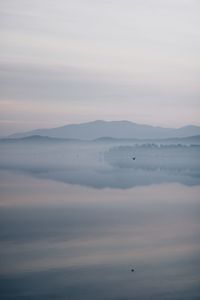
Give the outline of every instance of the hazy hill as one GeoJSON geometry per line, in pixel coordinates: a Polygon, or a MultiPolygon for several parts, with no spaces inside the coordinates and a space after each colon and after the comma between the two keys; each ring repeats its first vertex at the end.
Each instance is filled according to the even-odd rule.
{"type": "Polygon", "coordinates": [[[127,139],[154,139],[179,138],[200,135],[200,126],[192,126],[192,125],[179,128],[177,129],[173,128],[153,127],[155,126],[137,124],[132,122],[126,121],[95,121],[90,123],[76,124],[68,125],[56,128],[46,129],[39,129],[27,132],[14,134],[9,137],[14,138],[20,138],[37,135],[56,138],[74,139],[91,140],[98,139],[104,137],[108,137],[120,139],[120,138],[127,139]]]}

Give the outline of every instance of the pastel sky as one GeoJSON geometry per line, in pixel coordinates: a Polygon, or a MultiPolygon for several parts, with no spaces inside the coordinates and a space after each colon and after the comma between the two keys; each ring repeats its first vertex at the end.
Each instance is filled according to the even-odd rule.
{"type": "Polygon", "coordinates": [[[188,124],[200,124],[200,0],[41,0],[0,0],[0,9],[0,135],[38,128],[53,127],[71,123],[79,123],[96,119],[113,120],[119,120],[126,119],[134,122],[173,127],[178,127],[188,124]]]}

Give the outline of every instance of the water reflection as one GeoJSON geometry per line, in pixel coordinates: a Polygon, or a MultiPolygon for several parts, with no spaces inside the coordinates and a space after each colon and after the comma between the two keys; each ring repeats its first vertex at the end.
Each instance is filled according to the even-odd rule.
{"type": "Polygon", "coordinates": [[[88,148],[85,144],[81,150],[73,146],[66,146],[55,146],[48,149],[44,147],[6,148],[2,149],[0,179],[0,229],[0,258],[1,262],[0,275],[0,291],[1,299],[45,299],[130,300],[164,299],[177,300],[197,300],[199,296],[199,282],[200,224],[199,220],[200,208],[199,197],[200,193],[198,155],[197,149],[184,148],[182,152],[154,149],[108,147],[88,148]],[[129,163],[129,158],[134,151],[137,161],[129,163]],[[136,272],[130,272],[133,267],[136,272]]]}
{"type": "Polygon", "coordinates": [[[11,205],[10,198],[15,196],[10,190],[9,186],[5,187],[4,198],[0,211],[0,227],[2,228],[0,236],[0,255],[3,259],[1,263],[1,285],[0,292],[4,299],[10,298],[19,299],[27,298],[34,299],[84,299],[127,299],[188,299],[197,299],[199,271],[198,267],[200,246],[199,239],[199,197],[200,187],[185,187],[174,184],[136,188],[124,191],[114,190],[104,190],[98,191],[85,188],[78,189],[68,185],[59,185],[59,192],[52,202],[52,183],[45,181],[45,192],[41,186],[43,182],[39,180],[33,181],[29,177],[28,182],[29,190],[24,186],[19,174],[10,174],[10,185],[15,187],[15,192],[20,193],[18,201],[19,205],[11,205]],[[34,189],[39,190],[39,195],[47,193],[48,202],[40,201],[35,203],[33,193],[34,189]],[[136,270],[133,275],[131,271],[133,265],[136,270]],[[32,182],[33,190],[30,189],[32,182]]]}
{"type": "Polygon", "coordinates": [[[17,174],[10,174],[10,182],[8,186],[4,186],[4,201],[1,205],[0,214],[0,255],[2,259],[0,273],[1,280],[0,291],[3,299],[22,299],[27,297],[33,299],[143,299],[197,299],[199,288],[199,252],[200,248],[199,233],[199,197],[200,187],[188,187],[175,184],[148,186],[125,190],[97,190],[86,188],[63,185],[58,186],[57,199],[52,193],[52,181],[45,181],[45,190],[41,189],[44,181],[28,179],[28,191],[23,184],[24,180],[17,174]],[[17,196],[10,191],[9,185],[15,186],[15,193],[18,189],[19,196],[18,203],[11,202],[10,198],[17,196]],[[35,202],[38,196],[43,195],[47,194],[47,200],[35,202]],[[33,194],[33,190],[39,190],[38,195],[33,194]],[[135,273],[130,272],[132,267],[136,269],[135,273]]]}
{"type": "Polygon", "coordinates": [[[68,145],[46,145],[22,144],[16,145],[11,148],[5,145],[0,147],[1,153],[0,168],[20,171],[41,178],[45,178],[67,183],[91,187],[100,189],[105,188],[116,188],[125,189],[140,186],[168,182],[176,182],[188,185],[196,185],[200,184],[200,173],[199,146],[158,146],[154,145],[126,146],[97,145],[83,144],[77,146],[72,143],[68,145]],[[133,154],[136,158],[135,162],[132,160],[133,154]]]}

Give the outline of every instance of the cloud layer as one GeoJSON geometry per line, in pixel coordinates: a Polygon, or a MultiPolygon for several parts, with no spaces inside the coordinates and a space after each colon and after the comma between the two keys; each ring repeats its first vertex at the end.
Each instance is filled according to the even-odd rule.
{"type": "Polygon", "coordinates": [[[132,121],[157,125],[180,126],[190,123],[199,124],[199,83],[200,63],[199,59],[200,43],[200,30],[199,11],[200,7],[198,1],[159,1],[155,0],[145,1],[112,1],[84,1],[77,0],[59,1],[59,5],[53,1],[32,1],[18,0],[14,1],[1,1],[0,7],[1,33],[2,38],[0,42],[1,51],[0,58],[0,120],[2,127],[0,134],[6,134],[21,130],[43,127],[50,127],[67,123],[87,121],[95,119],[128,119],[132,121]]]}

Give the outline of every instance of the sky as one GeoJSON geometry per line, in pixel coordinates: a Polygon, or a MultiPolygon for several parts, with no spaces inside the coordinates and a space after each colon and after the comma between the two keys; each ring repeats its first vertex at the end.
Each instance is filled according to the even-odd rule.
{"type": "Polygon", "coordinates": [[[139,123],[170,127],[179,127],[190,124],[200,125],[200,0],[194,0],[45,0],[0,0],[0,136],[7,135],[16,132],[25,131],[38,128],[47,128],[60,126],[71,123],[79,123],[91,121],[98,119],[105,120],[127,120],[139,123]]]}

